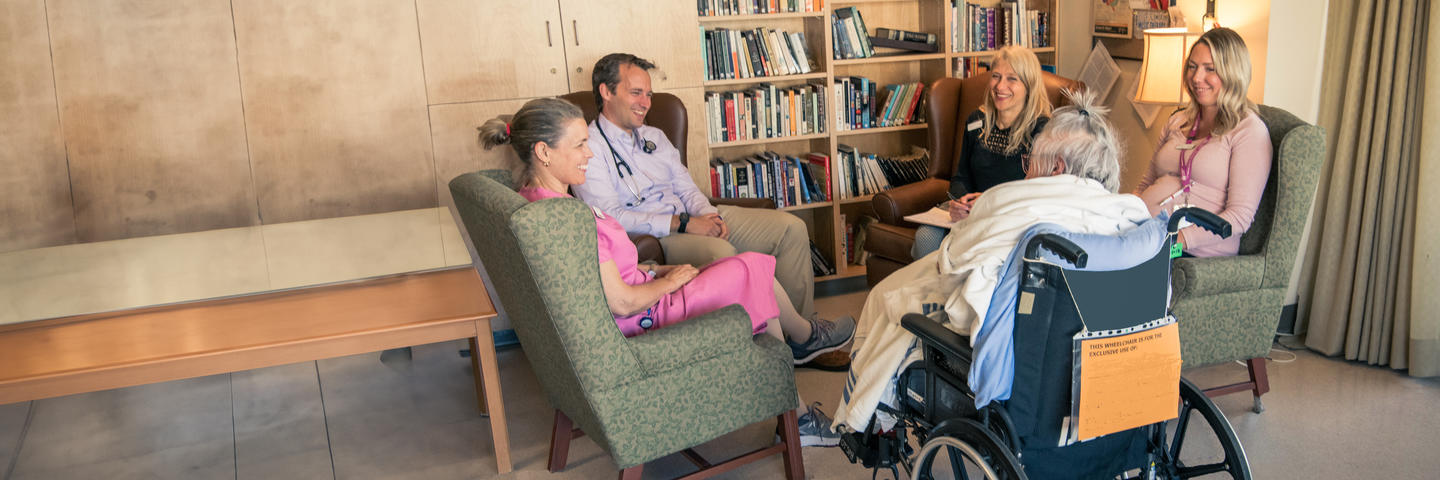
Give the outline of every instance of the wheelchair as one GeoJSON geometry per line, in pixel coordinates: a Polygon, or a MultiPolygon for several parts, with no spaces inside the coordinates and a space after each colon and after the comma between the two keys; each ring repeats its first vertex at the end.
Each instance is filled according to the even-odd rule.
{"type": "Polygon", "coordinates": [[[902,319],[902,326],[918,338],[924,358],[906,367],[897,378],[895,405],[882,404],[864,432],[843,431],[840,446],[850,461],[873,470],[872,478],[887,469],[898,479],[902,468],[914,479],[954,478],[1019,479],[1036,478],[1123,479],[1218,478],[1250,479],[1247,457],[1227,419],[1197,387],[1182,378],[1179,385],[1178,414],[1174,419],[1080,441],[1065,431],[1072,411],[1072,370],[1076,355],[1073,340],[1082,329],[1094,330],[1117,317],[1121,323],[1161,316],[1173,320],[1168,309],[1170,264],[1175,235],[1184,218],[1223,237],[1230,234],[1230,224],[1210,212],[1188,208],[1179,210],[1165,223],[1164,244],[1157,254],[1133,267],[1108,271],[1082,271],[1090,258],[1085,250],[1060,235],[1040,234],[1025,242],[1019,284],[1020,295],[1013,325],[1014,375],[1008,399],[991,401],[978,409],[969,381],[974,354],[969,338],[953,332],[929,316],[911,312],[902,319]],[[896,420],[892,428],[882,432],[876,419],[881,412],[896,420]]]}

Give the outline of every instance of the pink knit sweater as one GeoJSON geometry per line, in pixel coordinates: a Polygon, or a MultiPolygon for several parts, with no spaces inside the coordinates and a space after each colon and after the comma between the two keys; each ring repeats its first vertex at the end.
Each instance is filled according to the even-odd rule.
{"type": "MultiPolygon", "coordinates": [[[[1198,257],[1230,256],[1238,253],[1241,235],[1251,226],[1267,181],[1272,162],[1272,146],[1267,127],[1256,114],[1250,113],[1233,129],[1224,135],[1211,138],[1199,151],[1192,167],[1192,185],[1189,194],[1182,194],[1167,202],[1181,187],[1179,146],[1185,145],[1189,130],[1182,115],[1173,115],[1165,127],[1160,146],[1154,155],[1150,166],[1136,190],[1149,207],[1152,215],[1164,210],[1169,211],[1178,203],[1186,203],[1214,212],[1231,223],[1233,235],[1225,240],[1195,226],[1182,230],[1186,240],[1184,251],[1198,257]]],[[[1187,159],[1193,154],[1185,152],[1187,159]]]]}

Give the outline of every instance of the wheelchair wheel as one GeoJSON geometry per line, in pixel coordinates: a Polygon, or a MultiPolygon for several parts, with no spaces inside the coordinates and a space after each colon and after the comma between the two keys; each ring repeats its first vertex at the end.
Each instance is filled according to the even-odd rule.
{"type": "Polygon", "coordinates": [[[913,462],[912,480],[961,479],[983,478],[989,480],[1025,480],[1026,476],[1012,452],[984,426],[972,419],[954,419],[942,423],[933,430],[913,462]]]}
{"type": "Polygon", "coordinates": [[[1228,421],[1212,401],[1188,380],[1182,379],[1180,387],[1181,407],[1178,418],[1166,423],[1164,428],[1154,428],[1152,443],[1152,458],[1156,459],[1154,467],[1158,478],[1170,479],[1207,478],[1227,478],[1245,480],[1251,479],[1248,461],[1242,446],[1228,421]]]}

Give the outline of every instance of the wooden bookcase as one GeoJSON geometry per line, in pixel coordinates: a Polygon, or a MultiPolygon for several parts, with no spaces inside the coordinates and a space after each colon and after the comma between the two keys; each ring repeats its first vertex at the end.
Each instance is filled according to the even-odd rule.
{"type": "MultiPolygon", "coordinates": [[[[709,142],[704,161],[691,160],[691,171],[700,187],[709,190],[709,158],[731,159],[769,150],[785,155],[802,155],[809,152],[825,153],[831,157],[831,179],[838,179],[837,146],[843,144],[855,147],[857,151],[893,155],[907,154],[912,145],[924,146],[927,125],[921,124],[853,130],[837,130],[838,118],[832,104],[834,79],[852,76],[865,76],[882,86],[897,83],[924,82],[927,86],[935,80],[950,75],[964,58],[989,58],[994,51],[956,52],[952,40],[954,10],[960,1],[995,8],[1001,0],[899,0],[828,0],[821,11],[811,12],[716,16],[696,16],[701,29],[721,28],[742,29],[761,27],[804,33],[815,69],[809,74],[703,81],[705,93],[737,90],[764,83],[785,86],[812,83],[826,86],[825,109],[828,118],[825,132],[811,135],[730,142],[709,142]],[[940,51],[933,53],[909,53],[877,47],[876,55],[868,58],[834,59],[830,15],[835,8],[857,6],[871,35],[880,27],[937,34],[940,51]]],[[[832,181],[831,200],[783,208],[806,221],[814,243],[836,266],[837,274],[815,278],[818,282],[866,275],[864,266],[844,262],[842,244],[847,221],[852,223],[862,215],[873,215],[870,196],[837,199],[838,182],[832,181]]],[[[1059,0],[1021,0],[1027,8],[1050,13],[1049,47],[1034,49],[1043,64],[1054,65],[1058,21],[1054,18],[1059,0]]],[[[694,115],[706,116],[701,125],[709,126],[703,104],[689,106],[694,115]]]]}

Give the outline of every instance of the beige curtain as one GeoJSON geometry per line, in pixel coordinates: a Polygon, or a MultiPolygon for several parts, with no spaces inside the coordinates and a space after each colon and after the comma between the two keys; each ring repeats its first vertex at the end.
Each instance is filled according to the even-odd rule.
{"type": "MultiPolygon", "coordinates": [[[[1319,124],[1327,129],[1329,152],[1316,200],[1310,242],[1302,271],[1299,307],[1300,330],[1307,333],[1306,346],[1323,353],[1405,370],[1416,376],[1440,375],[1435,332],[1440,329],[1440,311],[1431,300],[1440,290],[1415,255],[1418,239],[1423,258],[1429,256],[1436,244],[1416,235],[1422,158],[1435,155],[1435,148],[1421,149],[1426,80],[1428,30],[1432,22],[1427,0],[1331,0],[1325,47],[1326,60],[1319,124]]],[[[1420,225],[1435,231],[1435,223],[1423,220],[1420,225]]]]}

